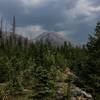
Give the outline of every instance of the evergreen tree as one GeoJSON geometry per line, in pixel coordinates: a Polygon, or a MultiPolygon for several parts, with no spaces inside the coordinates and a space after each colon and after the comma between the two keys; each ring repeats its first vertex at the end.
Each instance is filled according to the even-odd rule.
{"type": "Polygon", "coordinates": [[[97,24],[95,31],[95,35],[94,36],[90,36],[89,40],[87,44],[88,51],[89,53],[88,68],[88,75],[89,81],[88,82],[89,86],[91,86],[94,90],[94,95],[100,94],[100,22],[98,23],[97,24]]]}
{"type": "Polygon", "coordinates": [[[48,73],[47,69],[43,68],[45,67],[39,66],[41,67],[37,67],[34,73],[35,81],[35,86],[33,88],[34,93],[32,97],[30,97],[34,100],[41,100],[39,99],[44,100],[50,100],[51,97],[52,99],[53,95],[53,89],[54,87],[51,81],[52,80],[52,76],[51,78],[49,71],[48,73]]]}

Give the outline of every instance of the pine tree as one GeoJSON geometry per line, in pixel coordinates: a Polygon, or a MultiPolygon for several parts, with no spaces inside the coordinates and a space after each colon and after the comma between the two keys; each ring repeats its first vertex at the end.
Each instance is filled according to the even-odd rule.
{"type": "Polygon", "coordinates": [[[87,44],[87,46],[89,54],[88,69],[88,76],[89,80],[88,83],[92,88],[93,86],[94,91],[94,95],[99,94],[100,94],[100,22],[98,23],[97,24],[95,31],[95,35],[94,36],[90,36],[89,40],[87,44]]]}
{"type": "Polygon", "coordinates": [[[44,100],[48,100],[50,96],[52,99],[53,93],[53,87],[54,89],[52,82],[51,84],[52,77],[51,77],[49,72],[47,71],[48,70],[41,66],[39,67],[37,67],[34,73],[35,79],[35,87],[34,85],[33,90],[35,90],[33,96],[30,97],[34,100],[41,100],[39,99],[44,100]]]}

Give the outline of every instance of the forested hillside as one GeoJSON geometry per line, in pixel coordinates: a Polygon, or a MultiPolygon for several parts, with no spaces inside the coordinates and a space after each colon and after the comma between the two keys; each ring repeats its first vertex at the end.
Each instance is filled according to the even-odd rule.
{"type": "MultiPolygon", "coordinates": [[[[8,100],[7,97],[19,95],[24,95],[28,93],[27,98],[32,100],[71,100],[70,84],[74,84],[76,86],[89,93],[93,96],[93,100],[100,100],[100,23],[97,23],[94,36],[90,36],[87,44],[86,45],[78,46],[74,45],[69,42],[65,42],[64,45],[60,46],[61,47],[54,46],[49,42],[45,44],[41,41],[34,43],[26,38],[25,38],[21,36],[17,36],[15,33],[15,29],[12,30],[14,31],[10,33],[10,36],[4,36],[5,33],[0,28],[0,85],[0,100],[8,100]],[[63,97],[64,98],[58,99],[60,98],[57,99],[57,86],[56,86],[58,81],[61,82],[61,81],[66,82],[68,86],[63,88],[67,91],[63,97]],[[64,78],[63,80],[64,75],[62,74],[66,74],[66,69],[70,69],[73,74],[75,77],[74,78],[69,75],[69,76],[64,78]],[[24,91],[25,93],[22,92],[24,91]]],[[[11,99],[9,100],[13,100],[15,99],[11,99]]]]}

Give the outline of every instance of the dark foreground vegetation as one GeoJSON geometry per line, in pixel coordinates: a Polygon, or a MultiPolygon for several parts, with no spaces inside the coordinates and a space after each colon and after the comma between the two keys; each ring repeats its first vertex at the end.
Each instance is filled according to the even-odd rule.
{"type": "MultiPolygon", "coordinates": [[[[23,100],[52,100],[58,100],[57,97],[57,92],[56,94],[57,89],[56,84],[57,86],[57,81],[61,81],[61,79],[63,80],[61,76],[61,74],[65,72],[66,68],[69,68],[77,77],[77,79],[73,81],[72,77],[68,77],[63,81],[67,83],[68,87],[64,89],[67,90],[63,99],[61,100],[71,100],[70,84],[72,84],[72,83],[88,92],[89,93],[93,96],[94,100],[100,100],[100,23],[97,23],[94,36],[89,36],[89,39],[87,44],[83,46],[75,46],[70,43],[65,42],[63,46],[59,47],[55,47],[49,42],[45,44],[41,42],[38,42],[34,43],[30,41],[26,38],[20,36],[16,36],[14,27],[12,31],[10,36],[3,36],[2,27],[0,30],[0,84],[1,82],[0,89],[0,100],[4,100],[3,98],[7,98],[5,100],[8,98],[13,97],[24,95],[22,96],[28,98],[26,99],[20,99],[23,100]]],[[[21,100],[17,98],[17,99],[13,98],[15,99],[8,99],[11,100],[21,100]]]]}

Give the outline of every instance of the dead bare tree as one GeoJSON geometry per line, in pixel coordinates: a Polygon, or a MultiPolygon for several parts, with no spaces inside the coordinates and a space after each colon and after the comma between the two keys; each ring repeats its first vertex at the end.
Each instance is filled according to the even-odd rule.
{"type": "Polygon", "coordinates": [[[16,42],[16,38],[15,40],[16,36],[15,38],[15,33],[16,21],[15,16],[13,16],[12,23],[12,35],[11,33],[12,40],[12,44],[13,46],[16,42]]]}
{"type": "Polygon", "coordinates": [[[13,33],[12,31],[13,35],[15,34],[16,26],[16,20],[15,16],[13,16],[13,20],[12,29],[13,33]]]}
{"type": "Polygon", "coordinates": [[[1,17],[0,26],[0,38],[2,38],[2,25],[3,19],[1,17]]]}

